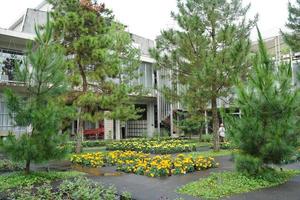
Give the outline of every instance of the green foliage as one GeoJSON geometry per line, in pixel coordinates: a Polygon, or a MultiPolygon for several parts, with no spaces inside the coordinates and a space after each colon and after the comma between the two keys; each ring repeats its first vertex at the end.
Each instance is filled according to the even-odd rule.
{"type": "Polygon", "coordinates": [[[125,140],[109,143],[106,147],[107,150],[121,150],[123,151],[128,150],[147,153],[160,154],[169,154],[183,152],[191,152],[196,150],[196,148],[195,144],[193,144],[189,143],[189,140],[172,139],[158,140],[136,139],[134,140],[125,140]]]}
{"type": "Polygon", "coordinates": [[[241,174],[242,173],[232,172],[212,173],[209,177],[201,179],[198,181],[190,183],[178,189],[178,193],[186,194],[206,199],[217,199],[226,197],[235,194],[243,193],[259,189],[264,188],[275,186],[283,183],[287,181],[292,177],[300,173],[297,171],[289,170],[280,172],[274,171],[269,171],[258,177],[252,177],[241,174]]]}
{"type": "Polygon", "coordinates": [[[169,131],[165,129],[161,129],[160,132],[155,131],[153,134],[153,139],[159,140],[166,139],[171,139],[169,131]]]}
{"type": "Polygon", "coordinates": [[[235,157],[236,170],[241,173],[248,174],[254,176],[260,174],[263,169],[262,168],[262,160],[256,157],[250,156],[252,155],[246,155],[240,154],[235,157]]]}
{"type": "Polygon", "coordinates": [[[2,192],[8,189],[11,189],[21,187],[27,187],[52,181],[60,179],[64,179],[82,175],[82,173],[74,171],[66,172],[53,172],[49,171],[51,172],[35,172],[28,175],[24,175],[24,173],[19,172],[2,175],[0,177],[0,181],[1,183],[0,188],[0,192],[2,192]]]}
{"type": "Polygon", "coordinates": [[[203,111],[207,108],[209,102],[211,104],[214,138],[214,148],[219,151],[219,138],[218,131],[219,125],[217,111],[217,99],[228,96],[231,92],[230,90],[238,77],[247,70],[248,64],[248,55],[250,48],[250,42],[249,37],[251,29],[256,22],[256,18],[253,20],[247,20],[246,15],[250,6],[243,7],[241,0],[204,0],[200,1],[196,0],[177,0],[178,13],[171,12],[172,17],[177,23],[179,29],[171,29],[162,31],[160,36],[156,39],[156,48],[150,51],[152,57],[156,60],[156,64],[159,69],[172,70],[172,76],[170,78],[172,82],[171,86],[164,89],[165,96],[171,101],[180,102],[191,115],[199,117],[204,115],[203,111]]]}
{"type": "MultiPolygon", "coordinates": [[[[32,200],[41,200],[39,199],[49,200],[56,199],[61,200],[66,199],[70,200],[83,199],[88,199],[95,200],[100,199],[111,200],[115,200],[117,197],[117,192],[115,188],[111,186],[107,187],[101,184],[96,184],[92,182],[86,178],[80,178],[82,177],[71,180],[65,180],[60,184],[58,186],[54,186],[49,183],[45,183],[39,186],[33,187],[25,187],[17,188],[15,191],[8,195],[8,199],[23,200],[23,199],[32,200]]],[[[132,196],[127,192],[123,192],[124,196],[119,199],[130,200],[132,196]]]]}
{"type": "Polygon", "coordinates": [[[29,173],[30,161],[40,162],[56,158],[62,158],[67,150],[61,147],[65,140],[65,136],[59,133],[61,122],[64,117],[69,116],[70,110],[63,105],[59,98],[66,90],[65,77],[65,66],[63,52],[60,48],[53,44],[52,36],[52,27],[48,21],[42,33],[36,28],[37,37],[34,44],[30,44],[22,66],[16,66],[16,78],[24,83],[25,92],[22,96],[8,89],[5,92],[5,99],[11,116],[13,115],[17,126],[29,127],[26,132],[17,138],[11,133],[3,143],[3,149],[13,160],[20,161],[26,161],[26,171],[29,173]]]}
{"type": "MultiPolygon", "coordinates": [[[[275,64],[269,57],[259,32],[259,51],[253,59],[253,67],[249,76],[247,82],[241,82],[237,90],[237,98],[235,106],[241,109],[242,114],[241,118],[228,117],[227,122],[228,132],[231,136],[232,140],[243,153],[248,155],[255,160],[261,160],[263,164],[273,163],[278,164],[283,160],[291,156],[297,147],[297,142],[299,126],[297,115],[299,108],[299,92],[293,88],[290,63],[283,63],[275,64]]],[[[251,161],[246,158],[245,163],[251,161]]]]}
{"type": "Polygon", "coordinates": [[[176,124],[180,130],[184,132],[186,135],[190,135],[191,136],[193,134],[200,134],[200,129],[203,127],[204,123],[205,122],[197,117],[185,116],[183,119],[179,120],[176,124]]]}
{"type": "Polygon", "coordinates": [[[289,45],[294,52],[299,52],[300,48],[300,24],[299,20],[300,14],[300,0],[296,0],[295,5],[294,5],[290,2],[289,1],[288,8],[289,14],[288,18],[288,22],[286,23],[286,27],[292,31],[291,33],[285,32],[287,33],[282,32],[283,37],[285,42],[289,45]]]}
{"type": "MultiPolygon", "coordinates": [[[[135,109],[131,98],[129,94],[135,94],[137,95],[141,93],[141,85],[132,85],[132,81],[139,77],[138,68],[140,64],[139,57],[139,50],[133,46],[131,37],[129,33],[125,31],[125,26],[116,22],[112,13],[109,9],[105,8],[104,4],[95,4],[90,0],[81,1],[77,0],[68,1],[62,0],[47,0],[53,7],[51,14],[53,21],[55,41],[65,49],[64,55],[68,58],[68,80],[71,86],[74,91],[68,94],[68,102],[78,108],[78,112],[76,118],[80,118],[79,131],[83,131],[83,121],[96,122],[105,118],[114,119],[118,119],[124,121],[138,118],[138,109],[135,109]]],[[[78,139],[76,151],[80,151],[81,145],[81,137],[77,136],[78,139]]]]}
{"type": "Polygon", "coordinates": [[[204,134],[203,136],[202,134],[200,141],[203,142],[212,142],[213,140],[213,136],[209,134],[204,134]]]}

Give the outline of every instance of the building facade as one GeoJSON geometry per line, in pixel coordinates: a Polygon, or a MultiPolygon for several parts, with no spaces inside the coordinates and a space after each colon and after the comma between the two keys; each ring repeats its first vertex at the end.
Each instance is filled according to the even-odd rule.
{"type": "MultiPolygon", "coordinates": [[[[85,127],[87,135],[91,134],[93,136],[95,132],[99,131],[103,133],[102,139],[117,139],[146,136],[151,137],[164,131],[170,135],[176,137],[179,132],[174,124],[174,119],[176,111],[183,110],[182,106],[178,103],[173,104],[169,103],[159,91],[165,86],[170,86],[171,82],[168,77],[172,75],[170,71],[166,70],[156,70],[154,67],[154,60],[150,57],[148,49],[155,46],[153,41],[131,33],[131,36],[135,46],[141,50],[141,65],[138,70],[141,75],[135,82],[145,87],[149,92],[145,95],[136,99],[134,103],[137,107],[144,109],[140,119],[123,122],[116,120],[106,119],[98,123],[85,122],[85,127]]],[[[35,35],[34,26],[37,24],[42,24],[46,23],[47,13],[52,8],[48,3],[43,2],[34,9],[28,8],[23,16],[21,17],[7,29],[0,28],[0,137],[7,136],[9,132],[19,135],[26,131],[30,127],[19,127],[15,126],[13,116],[10,116],[3,95],[4,88],[10,88],[20,93],[25,92],[22,83],[15,81],[12,72],[14,64],[21,61],[28,42],[34,40],[35,35]]],[[[300,85],[297,76],[299,69],[299,55],[290,53],[279,36],[266,39],[266,46],[271,54],[277,62],[288,59],[292,61],[293,78],[296,84],[300,85]]],[[[206,120],[205,133],[208,133],[212,131],[209,121],[210,112],[208,107],[205,113],[206,120]]],[[[67,130],[73,135],[78,132],[77,128],[78,120],[73,120],[67,130]]],[[[218,99],[218,107],[230,107],[230,102],[218,99]]],[[[252,50],[256,51],[257,45],[254,43],[252,50]]],[[[238,108],[235,114],[241,115],[238,108]]]]}
{"type": "MultiPolygon", "coordinates": [[[[124,122],[107,119],[98,123],[85,122],[85,127],[87,135],[95,133],[94,129],[104,132],[103,139],[117,139],[147,136],[152,137],[155,133],[160,131],[160,125],[164,118],[168,117],[171,112],[171,106],[163,98],[159,93],[157,89],[162,87],[161,85],[163,77],[160,72],[155,70],[153,66],[154,61],[150,56],[148,50],[154,46],[154,41],[142,37],[131,33],[132,39],[135,47],[139,48],[141,53],[141,64],[138,70],[141,75],[134,83],[142,85],[149,91],[146,95],[139,97],[134,102],[136,106],[144,110],[139,120],[135,120],[124,122]]],[[[52,8],[48,3],[43,2],[34,9],[28,8],[23,16],[19,19],[7,29],[0,28],[0,114],[0,136],[7,136],[10,131],[18,135],[27,130],[28,127],[19,127],[15,126],[13,116],[10,117],[3,96],[3,90],[7,87],[22,93],[22,83],[15,81],[12,72],[14,64],[21,61],[28,42],[34,39],[35,35],[34,25],[45,24],[47,17],[47,12],[52,8]]],[[[72,134],[77,133],[77,125],[78,121],[74,120],[67,129],[72,134]]]]}

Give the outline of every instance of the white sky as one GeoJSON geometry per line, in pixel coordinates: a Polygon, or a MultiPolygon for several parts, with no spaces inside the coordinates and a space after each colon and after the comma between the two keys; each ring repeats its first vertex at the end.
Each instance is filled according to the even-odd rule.
{"type": "MultiPolygon", "coordinates": [[[[170,16],[170,12],[176,9],[176,0],[99,0],[100,2],[104,2],[108,8],[112,9],[117,19],[121,22],[127,25],[130,32],[143,36],[147,38],[154,39],[159,34],[161,29],[165,29],[175,25],[170,16]]],[[[287,6],[288,0],[244,0],[245,4],[251,2],[252,5],[250,13],[250,17],[257,13],[259,14],[259,26],[264,38],[270,37],[278,34],[279,28],[283,28],[288,16],[287,6]]],[[[34,8],[43,0],[0,0],[0,28],[7,28],[25,12],[26,8],[34,8]]],[[[252,39],[256,39],[256,32],[253,30],[252,39]]],[[[296,0],[290,0],[293,2],[296,0]]]]}

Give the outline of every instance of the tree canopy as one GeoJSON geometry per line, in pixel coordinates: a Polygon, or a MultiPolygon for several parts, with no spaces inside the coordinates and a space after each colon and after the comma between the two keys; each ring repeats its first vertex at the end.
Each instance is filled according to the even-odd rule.
{"type": "Polygon", "coordinates": [[[249,9],[250,5],[243,7],[241,0],[234,0],[230,1],[226,0],[177,0],[178,13],[172,12],[171,15],[179,27],[162,31],[160,36],[156,39],[156,48],[151,50],[152,57],[156,60],[156,64],[159,69],[166,69],[172,71],[172,87],[167,88],[165,92],[167,96],[171,96],[173,100],[179,101],[186,107],[188,111],[197,115],[203,115],[203,110],[208,109],[212,111],[212,115],[214,138],[214,146],[215,150],[219,150],[219,142],[218,129],[219,125],[217,109],[217,100],[227,96],[231,93],[231,88],[239,76],[244,73],[248,66],[248,55],[250,48],[250,43],[249,36],[252,28],[256,22],[256,18],[248,21],[246,16],[249,9]]]}
{"type": "MultiPolygon", "coordinates": [[[[81,135],[84,128],[84,121],[96,122],[105,118],[123,120],[134,119],[138,116],[130,95],[138,95],[141,90],[141,86],[132,84],[132,80],[136,79],[139,75],[138,70],[140,63],[139,58],[140,54],[138,49],[134,47],[132,39],[129,33],[125,31],[126,27],[115,20],[111,10],[107,9],[104,4],[92,3],[92,0],[73,0],[69,1],[61,0],[47,0],[52,4],[53,8],[51,15],[53,19],[55,41],[64,48],[66,58],[68,58],[68,79],[72,87],[72,91],[69,95],[68,100],[79,109],[78,116],[80,119],[80,128],[81,135]]],[[[78,152],[80,147],[81,136],[78,141],[78,152]]]]}
{"type": "Polygon", "coordinates": [[[22,65],[15,66],[16,74],[15,72],[16,79],[24,84],[24,94],[19,94],[9,89],[5,90],[5,97],[8,108],[10,112],[10,116],[15,119],[16,126],[22,127],[26,128],[25,133],[19,137],[15,137],[15,133],[10,134],[8,138],[3,144],[5,152],[14,160],[26,162],[26,172],[29,173],[31,161],[40,162],[63,157],[67,151],[63,146],[65,140],[65,136],[59,133],[62,119],[72,113],[71,110],[67,109],[62,101],[60,101],[60,96],[66,91],[67,87],[65,76],[65,66],[63,50],[54,44],[52,37],[52,27],[48,20],[43,32],[36,28],[36,38],[34,43],[30,43],[24,58],[22,65]]]}

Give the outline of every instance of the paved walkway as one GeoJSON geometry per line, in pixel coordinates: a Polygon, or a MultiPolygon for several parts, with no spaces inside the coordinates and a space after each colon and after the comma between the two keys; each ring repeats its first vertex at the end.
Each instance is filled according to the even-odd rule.
{"type": "MultiPolygon", "coordinates": [[[[90,176],[89,178],[97,182],[100,182],[108,185],[112,184],[116,186],[119,191],[127,191],[132,194],[134,199],[141,200],[173,200],[180,197],[186,200],[191,200],[198,199],[191,196],[183,195],[178,194],[175,192],[177,188],[190,182],[198,180],[199,178],[206,177],[212,172],[218,172],[228,170],[232,170],[233,166],[229,156],[224,157],[217,157],[216,160],[221,163],[220,167],[203,171],[200,171],[179,176],[174,176],[162,178],[153,178],[132,174],[123,174],[119,176],[90,176]]],[[[106,173],[113,172],[114,168],[106,168],[102,168],[103,172],[106,173]]]]}
{"type": "MultiPolygon", "coordinates": [[[[118,191],[127,191],[131,193],[136,200],[173,200],[177,198],[182,198],[186,200],[193,200],[198,198],[186,195],[180,195],[175,192],[177,188],[188,183],[208,176],[212,172],[228,171],[233,170],[233,163],[230,156],[223,156],[214,158],[220,163],[220,167],[199,172],[189,173],[185,175],[160,178],[152,178],[139,175],[116,172],[115,167],[104,167],[100,169],[95,169],[90,171],[88,176],[91,180],[108,185],[115,185],[118,191]]],[[[300,200],[300,176],[297,176],[286,183],[279,186],[259,190],[247,193],[232,196],[224,199],[229,200],[300,200]]],[[[71,170],[70,162],[52,162],[47,168],[59,170],[71,170]]],[[[295,169],[300,169],[300,162],[283,166],[284,168],[295,169]]],[[[36,169],[46,168],[46,166],[40,165],[38,167],[32,166],[36,169]]]]}

